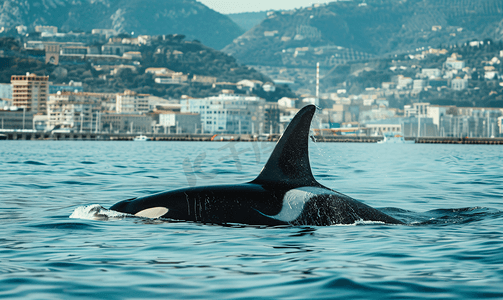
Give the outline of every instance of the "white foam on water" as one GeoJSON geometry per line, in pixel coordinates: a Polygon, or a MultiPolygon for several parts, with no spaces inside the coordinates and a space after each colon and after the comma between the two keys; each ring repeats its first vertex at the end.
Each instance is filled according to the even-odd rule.
{"type": "Polygon", "coordinates": [[[107,209],[98,204],[91,204],[93,205],[81,206],[76,208],[69,218],[83,219],[90,220],[101,220],[122,219],[128,217],[130,217],[130,215],[107,209]]]}
{"type": "Polygon", "coordinates": [[[333,224],[330,226],[351,226],[368,225],[386,225],[386,223],[381,221],[374,221],[359,219],[361,220],[357,220],[353,223],[349,224],[333,224]]]}

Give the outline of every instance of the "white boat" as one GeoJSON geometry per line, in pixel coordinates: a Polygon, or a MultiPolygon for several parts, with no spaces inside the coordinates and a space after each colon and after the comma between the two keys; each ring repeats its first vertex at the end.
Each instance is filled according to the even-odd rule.
{"type": "Polygon", "coordinates": [[[384,134],[383,135],[384,139],[380,141],[376,142],[379,144],[411,144],[415,143],[414,140],[405,140],[403,136],[399,134],[388,135],[384,134]]]}
{"type": "Polygon", "coordinates": [[[134,141],[150,141],[150,140],[147,136],[141,135],[140,136],[136,136],[133,140],[134,141]]]}

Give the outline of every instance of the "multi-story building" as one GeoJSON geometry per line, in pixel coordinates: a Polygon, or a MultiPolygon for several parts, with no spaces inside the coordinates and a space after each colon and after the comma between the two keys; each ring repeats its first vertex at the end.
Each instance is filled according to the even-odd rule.
{"type": "Polygon", "coordinates": [[[181,112],[199,113],[201,117],[201,128],[204,133],[219,133],[242,134],[259,134],[264,132],[264,112],[265,100],[258,97],[232,95],[220,94],[222,95],[200,99],[181,99],[181,112]]]}
{"type": "Polygon", "coordinates": [[[411,117],[415,116],[426,117],[428,113],[428,108],[430,107],[430,103],[414,103],[411,105],[405,105],[404,107],[405,117],[411,117]]]}
{"type": "Polygon", "coordinates": [[[0,109],[0,129],[13,129],[18,130],[29,129],[33,129],[33,113],[18,109],[16,110],[4,110],[0,109]]]}
{"type": "Polygon", "coordinates": [[[460,108],[453,106],[438,107],[434,106],[429,108],[429,115],[434,116],[433,120],[437,124],[438,122],[438,135],[444,137],[496,137],[500,135],[501,128],[500,119],[503,115],[503,109],[495,108],[475,108],[471,107],[465,108],[460,108]],[[433,113],[435,109],[439,111],[437,113],[433,113]]]}
{"type": "Polygon", "coordinates": [[[433,120],[430,118],[426,118],[407,117],[403,118],[393,118],[381,120],[363,122],[368,131],[368,135],[379,136],[385,134],[400,134],[406,137],[414,137],[437,136],[438,134],[437,127],[433,124],[433,120]]]}
{"type": "Polygon", "coordinates": [[[68,129],[69,131],[88,132],[96,131],[99,126],[99,115],[102,98],[101,94],[85,93],[60,92],[56,94],[51,94],[48,103],[48,116],[47,127],[50,129],[57,127],[61,129],[68,129]]]}
{"type": "Polygon", "coordinates": [[[271,103],[269,102],[264,105],[264,133],[274,134],[278,134],[281,133],[280,130],[280,111],[278,103],[271,103]]]}
{"type": "Polygon", "coordinates": [[[186,113],[170,112],[167,112],[159,114],[159,120],[158,125],[163,129],[164,133],[199,133],[201,124],[200,115],[195,113],[186,113]]]}
{"type": "Polygon", "coordinates": [[[116,113],[125,113],[129,114],[134,113],[145,113],[149,112],[149,104],[150,94],[139,94],[133,91],[127,90],[121,94],[117,94],[116,99],[116,113]]]}
{"type": "Polygon", "coordinates": [[[152,132],[155,124],[153,117],[149,115],[131,114],[103,114],[99,116],[99,121],[100,131],[104,132],[117,133],[148,133],[152,132]]]}
{"type": "Polygon", "coordinates": [[[12,94],[13,105],[25,109],[34,113],[39,113],[46,114],[47,112],[48,85],[49,76],[39,76],[27,73],[26,75],[15,75],[11,76],[12,94]]]}

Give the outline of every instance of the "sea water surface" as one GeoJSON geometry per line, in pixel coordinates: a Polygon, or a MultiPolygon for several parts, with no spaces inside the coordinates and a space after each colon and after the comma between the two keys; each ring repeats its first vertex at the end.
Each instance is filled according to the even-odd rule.
{"type": "Polygon", "coordinates": [[[0,141],[0,298],[41,299],[357,299],[503,299],[503,147],[487,145],[401,145],[310,143],[310,155],[313,173],[320,183],[377,208],[403,221],[409,225],[357,224],[346,226],[289,226],[273,227],[232,224],[227,226],[133,218],[111,212],[106,209],[120,200],[188,186],[239,183],[251,180],[259,173],[273,148],[273,143],[187,142],[146,142],[0,141]]]}

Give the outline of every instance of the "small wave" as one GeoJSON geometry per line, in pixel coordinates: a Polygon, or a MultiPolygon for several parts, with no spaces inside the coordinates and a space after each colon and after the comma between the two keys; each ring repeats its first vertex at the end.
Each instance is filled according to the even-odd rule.
{"type": "Polygon", "coordinates": [[[73,230],[87,230],[92,228],[95,226],[88,224],[77,223],[63,222],[60,222],[56,223],[47,223],[35,225],[33,225],[30,227],[45,229],[54,229],[73,230]]]}
{"type": "Polygon", "coordinates": [[[78,185],[99,185],[98,183],[84,182],[80,181],[69,180],[65,181],[61,181],[56,183],[61,184],[78,185]]]}
{"type": "Polygon", "coordinates": [[[24,164],[37,165],[48,165],[42,162],[34,161],[32,161],[28,160],[30,161],[25,161],[24,164]]]}
{"type": "Polygon", "coordinates": [[[410,225],[433,225],[456,224],[463,224],[481,221],[489,217],[500,217],[503,213],[502,211],[495,209],[484,207],[468,207],[464,208],[437,209],[421,213],[410,212],[405,218],[410,225]]]}
{"type": "Polygon", "coordinates": [[[83,206],[77,207],[74,211],[69,218],[83,219],[90,220],[103,220],[118,219],[122,219],[130,216],[130,215],[107,209],[98,204],[92,204],[94,205],[83,206]]]}

